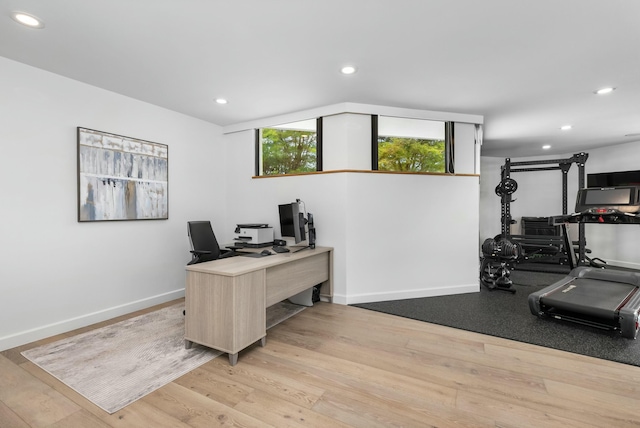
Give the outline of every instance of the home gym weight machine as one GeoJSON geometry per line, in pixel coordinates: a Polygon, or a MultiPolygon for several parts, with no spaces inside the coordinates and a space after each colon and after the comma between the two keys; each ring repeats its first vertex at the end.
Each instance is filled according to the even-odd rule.
{"type": "MultiPolygon", "coordinates": [[[[574,162],[578,167],[578,187],[583,188],[585,184],[585,172],[584,167],[588,157],[587,153],[574,154],[571,158],[512,162],[508,157],[501,169],[501,182],[495,187],[495,192],[501,199],[501,234],[494,238],[485,240],[482,246],[483,257],[480,270],[480,282],[491,291],[496,289],[514,292],[512,282],[509,278],[511,270],[520,262],[535,252],[547,251],[556,252],[563,251],[570,269],[576,268],[577,264],[575,253],[565,224],[560,225],[561,232],[560,236],[540,235],[511,235],[511,225],[517,223],[511,216],[511,203],[515,201],[512,197],[518,187],[517,182],[511,177],[511,173],[558,170],[562,171],[562,211],[565,216],[568,211],[568,173],[574,162]]],[[[579,237],[578,241],[580,260],[584,260],[586,241],[584,235],[584,224],[579,224],[579,237]]]]}

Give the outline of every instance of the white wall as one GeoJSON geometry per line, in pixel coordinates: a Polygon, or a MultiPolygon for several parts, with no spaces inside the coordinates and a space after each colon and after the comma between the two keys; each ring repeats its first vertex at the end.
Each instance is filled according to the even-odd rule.
{"type": "MultiPolygon", "coordinates": [[[[344,304],[460,293],[478,291],[478,254],[477,250],[479,189],[477,176],[445,176],[346,172],[283,177],[253,178],[253,162],[238,162],[237,159],[254,159],[254,132],[249,130],[224,135],[229,161],[234,160],[234,167],[229,172],[229,224],[226,230],[215,230],[229,242],[233,237],[233,228],[236,223],[259,222],[273,225],[279,238],[278,204],[291,202],[298,198],[304,201],[308,211],[314,214],[318,246],[334,246],[334,302],[344,304]]],[[[323,142],[325,171],[332,169],[370,169],[370,119],[365,115],[345,114],[324,118],[323,142]]]]}
{"type": "Polygon", "coordinates": [[[215,222],[225,222],[224,207],[219,203],[226,200],[226,184],[220,181],[226,165],[219,127],[0,57],[0,115],[2,122],[0,129],[0,202],[0,350],[73,329],[182,296],[184,287],[184,266],[189,259],[186,221],[198,219],[211,219],[215,222]],[[85,127],[166,144],[169,148],[169,220],[84,223],[77,223],[77,189],[76,126],[85,127]]]}
{"type": "Polygon", "coordinates": [[[346,215],[347,250],[345,263],[347,267],[346,299],[347,303],[402,299],[472,292],[479,290],[478,275],[478,254],[477,250],[479,193],[478,177],[389,174],[356,174],[347,176],[347,188],[343,190],[348,204],[346,215]]]}
{"type": "Polygon", "coordinates": [[[323,170],[358,169],[371,170],[371,115],[345,113],[323,117],[323,170]]]}
{"type": "MultiPolygon", "coordinates": [[[[562,180],[560,171],[541,171],[511,174],[518,183],[518,190],[512,195],[516,200],[511,206],[512,217],[518,221],[517,228],[519,234],[521,216],[550,216],[562,214],[562,180]]],[[[585,228],[587,245],[592,251],[591,256],[600,258],[614,265],[640,269],[640,225],[623,225],[587,224],[585,228]]],[[[500,166],[504,164],[504,158],[482,157],[481,191],[480,204],[481,217],[480,222],[481,239],[492,237],[500,232],[500,198],[492,191],[500,180],[500,166]]],[[[592,173],[636,170],[640,169],[640,146],[638,142],[588,150],[589,157],[585,165],[586,174],[592,173]]],[[[578,167],[574,163],[568,174],[568,213],[575,212],[575,200],[578,188],[578,167]]],[[[570,158],[574,153],[559,155],[512,159],[513,162],[543,159],[561,159],[570,158]]],[[[571,225],[570,228],[576,229],[576,225],[571,225]]]]}

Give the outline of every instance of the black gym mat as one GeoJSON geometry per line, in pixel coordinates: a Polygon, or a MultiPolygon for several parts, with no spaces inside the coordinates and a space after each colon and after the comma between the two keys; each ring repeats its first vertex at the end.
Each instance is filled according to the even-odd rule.
{"type": "Polygon", "coordinates": [[[423,321],[533,344],[632,365],[640,366],[640,341],[623,338],[617,333],[572,323],[539,318],[531,314],[528,304],[528,295],[558,281],[566,275],[543,272],[528,272],[513,270],[511,276],[517,290],[515,294],[502,291],[491,291],[481,286],[480,293],[471,293],[456,295],[358,304],[354,306],[423,321]]]}

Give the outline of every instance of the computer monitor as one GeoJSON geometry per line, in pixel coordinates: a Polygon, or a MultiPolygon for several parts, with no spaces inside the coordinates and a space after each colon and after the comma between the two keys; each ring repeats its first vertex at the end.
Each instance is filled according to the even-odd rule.
{"type": "Polygon", "coordinates": [[[294,237],[296,245],[306,240],[304,212],[300,212],[299,202],[294,202],[292,203],[279,205],[279,210],[281,233],[281,237],[294,237]]]}

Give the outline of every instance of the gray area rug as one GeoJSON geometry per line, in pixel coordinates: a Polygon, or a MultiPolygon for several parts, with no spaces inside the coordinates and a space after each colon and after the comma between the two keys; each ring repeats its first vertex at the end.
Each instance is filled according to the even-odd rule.
{"type": "MultiPolygon", "coordinates": [[[[190,349],[184,348],[184,302],[95,330],[22,352],[22,355],[107,412],[113,413],[218,356],[220,352],[196,344],[190,349]]],[[[305,308],[283,302],[267,309],[267,326],[271,327],[305,308]]]]}
{"type": "Polygon", "coordinates": [[[528,304],[528,295],[558,281],[566,275],[543,272],[530,272],[513,270],[511,276],[517,291],[514,295],[503,291],[491,291],[481,286],[480,293],[475,293],[359,304],[354,306],[409,318],[528,343],[632,365],[640,366],[640,340],[632,340],[621,337],[618,332],[611,332],[577,324],[539,318],[531,314],[528,304]]]}

